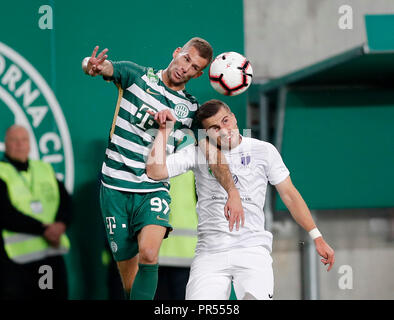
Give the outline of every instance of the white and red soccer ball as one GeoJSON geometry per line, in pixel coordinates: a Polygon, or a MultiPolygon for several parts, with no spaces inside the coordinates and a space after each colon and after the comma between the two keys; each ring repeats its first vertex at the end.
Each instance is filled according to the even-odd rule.
{"type": "Polygon", "coordinates": [[[209,75],[210,82],[213,88],[218,92],[224,95],[233,96],[238,95],[246,91],[252,82],[253,70],[249,61],[242,55],[236,52],[224,52],[216,57],[210,66],[209,75]]]}

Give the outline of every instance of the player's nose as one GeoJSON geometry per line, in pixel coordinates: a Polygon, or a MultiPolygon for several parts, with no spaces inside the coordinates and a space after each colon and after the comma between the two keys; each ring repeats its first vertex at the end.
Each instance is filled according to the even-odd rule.
{"type": "Polygon", "coordinates": [[[184,73],[187,73],[190,69],[191,65],[192,64],[188,63],[182,67],[184,73]]]}

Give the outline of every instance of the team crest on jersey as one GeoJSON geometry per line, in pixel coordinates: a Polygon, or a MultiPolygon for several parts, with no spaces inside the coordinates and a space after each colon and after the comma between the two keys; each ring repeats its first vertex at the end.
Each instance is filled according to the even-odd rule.
{"type": "Polygon", "coordinates": [[[246,167],[250,164],[251,158],[251,156],[249,155],[241,155],[241,164],[245,167],[246,167]]]}
{"type": "Polygon", "coordinates": [[[114,254],[115,253],[118,251],[118,248],[117,244],[113,241],[112,240],[110,244],[111,250],[114,254]]]}
{"type": "Polygon", "coordinates": [[[174,110],[175,113],[178,118],[183,119],[187,117],[189,113],[189,110],[186,104],[182,103],[179,103],[175,105],[174,110]]]}
{"type": "MultiPolygon", "coordinates": [[[[13,49],[0,42],[0,139],[4,137],[5,129],[13,124],[17,124],[26,128],[30,137],[30,151],[29,158],[34,159],[40,159],[51,164],[55,171],[58,179],[63,181],[68,191],[72,193],[74,185],[74,163],[72,147],[69,131],[61,108],[53,92],[43,77],[26,59],[13,49]]],[[[0,157],[5,150],[4,142],[0,140],[0,157]]]]}
{"type": "Polygon", "coordinates": [[[159,77],[154,72],[153,68],[148,68],[147,75],[148,80],[153,83],[158,83],[159,81],[159,77]]]}

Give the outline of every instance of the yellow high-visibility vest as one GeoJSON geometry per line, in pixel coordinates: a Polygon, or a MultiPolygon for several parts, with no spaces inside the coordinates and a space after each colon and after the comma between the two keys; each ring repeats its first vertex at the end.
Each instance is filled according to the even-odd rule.
{"type": "MultiPolygon", "coordinates": [[[[28,171],[19,171],[11,164],[6,162],[0,161],[0,178],[6,183],[9,197],[11,203],[18,211],[39,221],[46,224],[54,223],[60,201],[60,195],[54,171],[50,164],[36,160],[29,160],[29,164],[28,171]]],[[[5,250],[9,258],[17,263],[26,263],[43,259],[48,256],[67,253],[71,244],[66,234],[61,235],[60,246],[56,248],[50,246],[43,236],[31,234],[14,232],[7,230],[3,230],[2,234],[5,250]]]]}
{"type": "Polygon", "coordinates": [[[173,230],[167,239],[163,240],[159,255],[159,265],[170,266],[187,267],[191,264],[197,242],[197,231],[198,219],[196,211],[196,200],[194,173],[191,170],[181,175],[170,179],[170,190],[171,200],[169,221],[173,228],[173,230]]]}

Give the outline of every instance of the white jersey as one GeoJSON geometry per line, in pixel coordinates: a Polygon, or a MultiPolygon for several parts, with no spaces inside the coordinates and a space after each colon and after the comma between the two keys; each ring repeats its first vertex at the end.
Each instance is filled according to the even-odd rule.
{"type": "Polygon", "coordinates": [[[232,232],[229,231],[229,225],[224,215],[224,206],[227,200],[227,193],[212,174],[203,154],[198,147],[191,145],[167,157],[167,167],[170,178],[190,170],[194,170],[198,200],[197,206],[198,220],[198,242],[196,248],[196,254],[207,252],[211,253],[225,251],[233,248],[263,246],[272,252],[272,234],[264,229],[265,219],[263,209],[265,201],[266,190],[268,182],[275,185],[283,181],[289,176],[289,172],[276,148],[270,143],[243,136],[240,145],[230,150],[222,151],[228,161],[235,185],[239,191],[243,205],[245,217],[244,227],[240,227],[238,231],[234,227],[232,232]]]}

